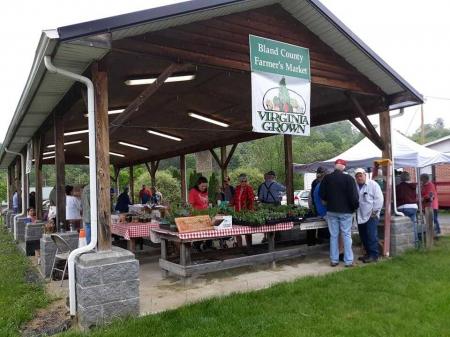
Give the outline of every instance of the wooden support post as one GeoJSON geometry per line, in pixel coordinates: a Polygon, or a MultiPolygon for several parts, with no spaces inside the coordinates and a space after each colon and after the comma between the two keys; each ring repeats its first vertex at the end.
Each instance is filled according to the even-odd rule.
{"type": "Polygon", "coordinates": [[[382,157],[388,159],[392,160],[392,152],[391,131],[391,122],[390,115],[389,111],[385,111],[379,114],[380,128],[380,135],[384,143],[385,147],[383,151],[382,152],[382,157]]]}
{"type": "Polygon", "coordinates": [[[43,139],[41,135],[37,135],[33,140],[33,148],[35,163],[34,161],[35,169],[35,195],[36,213],[36,217],[39,221],[43,219],[43,211],[42,207],[43,202],[42,187],[42,158],[41,153],[42,143],[43,139]]]}
{"type": "MultiPolygon", "coordinates": [[[[27,212],[27,210],[29,207],[29,174],[25,173],[23,177],[22,175],[22,179],[24,180],[24,185],[23,183],[24,189],[24,191],[23,191],[25,198],[24,197],[25,204],[22,206],[24,211],[27,212]]],[[[27,157],[27,150],[25,147],[25,149],[22,153],[24,157],[25,162],[27,157]]],[[[26,161],[25,163],[26,166],[26,161]]]]}
{"type": "Polygon", "coordinates": [[[23,205],[22,204],[22,199],[21,176],[21,165],[20,158],[19,156],[16,160],[15,165],[15,188],[17,192],[18,208],[18,212],[20,213],[22,209],[23,205]]]}
{"type": "Polygon", "coordinates": [[[292,135],[284,135],[284,143],[285,161],[286,193],[287,200],[287,204],[292,205],[294,204],[294,198],[293,175],[293,165],[292,142],[292,135]]]}
{"type": "Polygon", "coordinates": [[[106,70],[98,63],[94,63],[92,67],[92,78],[95,89],[95,106],[96,144],[97,186],[97,191],[98,235],[98,242],[97,246],[99,251],[104,251],[111,250],[111,245],[112,239],[110,225],[111,208],[110,189],[110,178],[109,139],[108,99],[108,79],[106,70]]]}
{"type": "Polygon", "coordinates": [[[434,237],[435,234],[434,229],[433,212],[433,209],[430,207],[425,207],[425,221],[426,229],[425,227],[426,235],[426,248],[430,249],[433,245],[434,237]]]}
{"type": "Polygon", "coordinates": [[[185,155],[180,155],[180,166],[181,186],[181,200],[183,203],[187,203],[187,193],[186,174],[186,162],[185,155]]]}
{"type": "Polygon", "coordinates": [[[224,165],[226,161],[227,157],[227,151],[226,146],[222,146],[220,149],[221,153],[221,164],[222,162],[221,169],[221,187],[222,185],[224,180],[227,175],[227,166],[224,165]]]}
{"type": "Polygon", "coordinates": [[[130,166],[129,169],[129,176],[130,194],[131,201],[134,205],[134,175],[133,166],[130,166]]]}
{"type": "Polygon", "coordinates": [[[12,201],[14,190],[14,173],[13,166],[10,165],[8,168],[8,203],[9,209],[12,209],[12,201]]]}
{"type": "Polygon", "coordinates": [[[151,161],[150,164],[146,162],[145,165],[149,173],[151,180],[151,185],[152,187],[156,187],[156,174],[159,164],[159,160],[157,161],[151,161]]]}
{"type": "MultiPolygon", "coordinates": [[[[114,194],[115,202],[117,202],[117,200],[119,193],[120,181],[119,183],[120,177],[120,172],[121,168],[117,166],[114,166],[114,179],[113,177],[114,182],[114,186],[115,192],[114,194]]],[[[112,205],[111,208],[112,210],[112,205]]]]}
{"type": "Polygon", "coordinates": [[[63,118],[62,114],[54,113],[54,124],[53,122],[54,130],[55,158],[56,184],[56,206],[57,210],[56,221],[56,227],[59,232],[61,225],[65,227],[66,213],[65,183],[65,165],[64,142],[64,129],[63,118]]]}

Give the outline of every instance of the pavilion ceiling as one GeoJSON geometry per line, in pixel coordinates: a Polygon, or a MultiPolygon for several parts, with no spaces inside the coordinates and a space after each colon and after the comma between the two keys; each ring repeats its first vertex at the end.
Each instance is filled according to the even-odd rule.
{"type": "MultiPolygon", "coordinates": [[[[347,95],[351,91],[368,114],[375,114],[387,109],[384,96],[380,89],[344,60],[281,7],[277,5],[167,29],[113,42],[112,51],[100,61],[108,71],[109,109],[125,108],[143,92],[146,86],[131,86],[124,84],[127,79],[144,76],[158,76],[173,63],[186,64],[189,72],[195,74],[195,80],[164,84],[142,103],[137,111],[133,111],[132,116],[120,124],[114,122],[118,115],[109,115],[110,128],[117,129],[110,138],[110,150],[126,157],[111,156],[111,163],[120,166],[127,166],[133,163],[140,163],[208,149],[214,147],[260,138],[267,135],[251,133],[251,88],[249,66],[248,34],[252,34],[280,40],[309,48],[311,55],[312,88],[311,103],[311,122],[313,126],[358,117],[347,95]],[[228,128],[217,126],[189,117],[190,110],[230,124],[228,128]],[[146,129],[153,129],[181,138],[180,142],[149,134],[146,129]],[[120,141],[148,147],[147,152],[119,145],[120,141]]],[[[64,111],[64,126],[66,131],[87,129],[86,107],[81,90],[76,88],[71,91],[74,96],[64,111]]],[[[82,143],[66,146],[66,163],[87,163],[87,133],[65,137],[65,141],[82,140],[82,143]]],[[[53,144],[53,131],[50,127],[45,135],[45,145],[53,144]]]]}

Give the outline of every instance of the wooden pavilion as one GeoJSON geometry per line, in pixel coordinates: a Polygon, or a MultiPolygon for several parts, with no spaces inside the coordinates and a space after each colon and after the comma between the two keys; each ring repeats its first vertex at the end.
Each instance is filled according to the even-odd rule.
{"type": "MultiPolygon", "coordinates": [[[[56,66],[89,77],[95,85],[96,146],[98,191],[99,250],[110,250],[109,212],[110,165],[114,166],[115,182],[120,169],[146,163],[153,180],[160,160],[179,156],[182,175],[181,195],[186,199],[185,154],[220,148],[220,155],[213,154],[224,172],[237,144],[267,136],[251,130],[251,90],[248,34],[265,37],[309,48],[311,61],[311,125],[315,126],[348,119],[390,157],[390,110],[423,103],[422,96],[402,78],[317,0],[197,0],[73,25],[42,33],[32,68],[0,153],[0,167],[8,169],[9,202],[14,189],[20,190],[20,159],[4,149],[25,153],[29,142],[33,144],[36,178],[36,196],[37,214],[41,217],[42,193],[42,164],[56,163],[58,223],[65,218],[64,164],[88,164],[87,99],[84,85],[50,72],[45,67],[44,58],[50,56],[56,66]],[[229,124],[227,128],[207,123],[189,116],[190,111],[229,124]],[[380,114],[381,134],[377,133],[367,116],[380,114]],[[147,85],[131,85],[133,80],[152,79],[147,85]],[[123,143],[147,148],[129,147],[123,143]],[[232,145],[228,154],[226,146],[232,145]],[[175,81],[181,77],[188,80],[175,81]]],[[[292,202],[292,137],[285,135],[286,172],[288,191],[288,201],[292,202]]]]}

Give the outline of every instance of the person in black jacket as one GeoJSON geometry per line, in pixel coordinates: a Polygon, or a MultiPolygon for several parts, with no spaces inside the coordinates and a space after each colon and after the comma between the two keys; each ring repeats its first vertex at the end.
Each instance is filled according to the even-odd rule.
{"type": "Polygon", "coordinates": [[[319,193],[320,197],[327,205],[327,212],[326,216],[330,233],[330,265],[334,267],[339,264],[339,250],[338,245],[339,233],[342,232],[344,243],[344,262],[346,267],[353,266],[353,257],[351,233],[352,220],[353,214],[359,206],[359,196],[354,178],[344,173],[346,162],[339,158],[335,163],[335,171],[325,176],[322,181],[319,193]]]}

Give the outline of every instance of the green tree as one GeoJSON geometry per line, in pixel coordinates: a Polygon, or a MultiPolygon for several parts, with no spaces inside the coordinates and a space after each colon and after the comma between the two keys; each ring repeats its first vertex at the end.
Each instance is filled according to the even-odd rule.
{"type": "MultiPolygon", "coordinates": [[[[441,138],[450,135],[450,128],[446,128],[444,122],[443,118],[437,118],[433,123],[429,124],[424,124],[424,141],[423,143],[427,143],[441,138]]],[[[421,128],[418,128],[414,134],[410,138],[417,143],[422,144],[422,132],[421,128]]]]}

